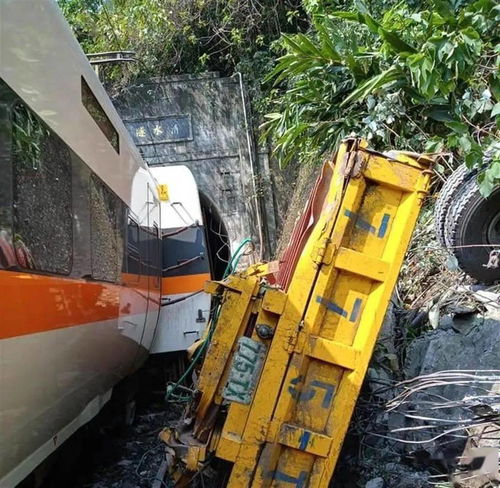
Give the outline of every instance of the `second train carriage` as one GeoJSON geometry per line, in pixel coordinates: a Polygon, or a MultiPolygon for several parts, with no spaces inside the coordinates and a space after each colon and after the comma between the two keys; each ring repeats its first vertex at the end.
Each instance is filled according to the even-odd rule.
{"type": "Polygon", "coordinates": [[[162,204],[161,222],[162,234],[162,306],[160,314],[160,323],[169,325],[158,328],[151,352],[155,353],[186,350],[195,340],[200,338],[208,320],[210,308],[210,296],[203,292],[204,282],[211,279],[210,252],[205,237],[204,220],[196,183],[191,171],[184,166],[151,167],[152,173],[159,182],[177,182],[173,184],[166,184],[162,204]]]}
{"type": "Polygon", "coordinates": [[[94,417],[110,397],[114,386],[141,365],[152,348],[156,352],[183,349],[202,332],[209,306],[208,296],[197,292],[202,280],[211,276],[202,222],[205,213],[210,221],[208,205],[202,211],[195,183],[187,168],[157,169],[157,179],[143,162],[118,115],[54,1],[50,0],[0,0],[0,488],[11,488],[20,482],[82,425],[94,417]],[[176,315],[162,311],[161,330],[157,328],[163,294],[164,303],[183,298],[193,313],[176,315]],[[174,212],[189,209],[183,218],[189,228],[162,248],[161,235],[183,226],[174,212]],[[163,330],[173,318],[181,325],[179,342],[175,343],[175,333],[163,330]],[[159,201],[158,183],[166,184],[175,198],[159,201]],[[188,246],[200,257],[186,264],[185,252],[188,246]],[[161,292],[163,281],[180,276],[182,283],[169,282],[161,292]],[[196,334],[189,335],[191,326],[182,326],[182,322],[193,324],[196,334]]]}

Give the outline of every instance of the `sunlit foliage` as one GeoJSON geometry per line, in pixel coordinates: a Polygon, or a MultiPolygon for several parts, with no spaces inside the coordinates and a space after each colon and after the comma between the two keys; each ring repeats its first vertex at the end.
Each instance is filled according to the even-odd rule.
{"type": "Polygon", "coordinates": [[[204,71],[217,71],[224,75],[230,75],[237,71],[247,68],[249,72],[267,68],[270,61],[269,44],[284,32],[294,33],[298,31],[301,22],[299,14],[301,0],[285,0],[277,2],[273,0],[57,0],[86,53],[91,53],[116,50],[134,50],[137,61],[106,73],[106,80],[126,82],[135,77],[160,76],[181,73],[196,73],[204,71]]]}
{"type": "Polygon", "coordinates": [[[383,9],[373,1],[377,8],[369,8],[359,0],[340,11],[337,3],[330,1],[308,0],[307,4],[311,20],[311,29],[307,34],[287,35],[282,37],[283,54],[267,78],[275,87],[269,99],[273,105],[264,125],[264,135],[273,138],[276,155],[284,166],[292,159],[318,159],[321,154],[333,150],[340,139],[354,133],[364,136],[377,148],[399,147],[420,151],[451,151],[470,166],[484,167],[480,180],[483,193],[487,195],[500,180],[500,78],[499,74],[500,6],[491,0],[471,2],[432,0],[414,6],[404,1],[383,9]]]}

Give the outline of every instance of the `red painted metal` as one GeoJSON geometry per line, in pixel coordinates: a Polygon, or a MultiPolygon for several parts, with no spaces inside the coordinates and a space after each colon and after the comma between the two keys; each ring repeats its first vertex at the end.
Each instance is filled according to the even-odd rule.
{"type": "Polygon", "coordinates": [[[276,278],[277,284],[286,292],[293,275],[298,260],[303,250],[305,244],[321,213],[329,186],[333,171],[333,167],[331,162],[327,161],[323,165],[321,172],[317,179],[306,204],[304,211],[295,224],[288,246],[280,258],[280,265],[279,270],[276,274],[276,278]]]}

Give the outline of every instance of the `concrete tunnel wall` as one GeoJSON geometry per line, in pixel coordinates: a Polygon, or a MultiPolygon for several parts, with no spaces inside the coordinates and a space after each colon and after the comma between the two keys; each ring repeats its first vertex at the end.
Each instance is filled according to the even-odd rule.
{"type": "Polygon", "coordinates": [[[220,79],[215,72],[199,76],[182,75],[149,80],[129,87],[113,100],[124,122],[147,163],[151,165],[183,164],[189,167],[194,175],[200,190],[216,207],[226,226],[232,252],[245,237],[250,237],[258,245],[263,240],[263,256],[268,257],[274,250],[276,226],[275,210],[270,188],[268,158],[265,152],[257,153],[253,134],[249,127],[249,117],[239,75],[220,79]]]}

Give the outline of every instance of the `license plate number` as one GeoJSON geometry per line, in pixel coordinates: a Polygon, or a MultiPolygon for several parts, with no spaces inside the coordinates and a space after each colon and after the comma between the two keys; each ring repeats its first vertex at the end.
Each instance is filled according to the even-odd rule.
{"type": "Polygon", "coordinates": [[[263,344],[255,341],[247,337],[241,337],[238,341],[238,348],[233,358],[228,381],[223,391],[222,395],[226,400],[247,405],[251,403],[252,398],[260,373],[265,358],[266,348],[263,344]]]}

